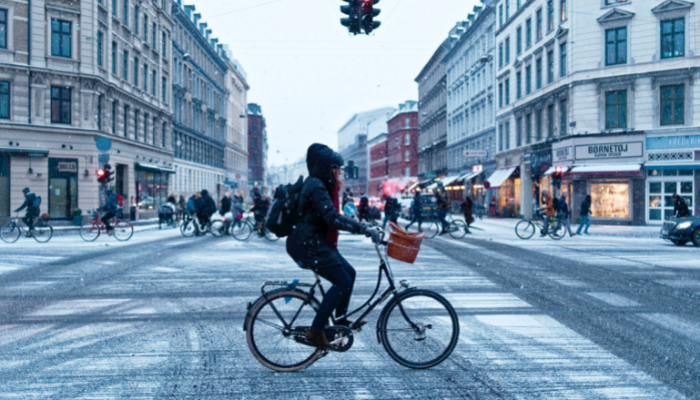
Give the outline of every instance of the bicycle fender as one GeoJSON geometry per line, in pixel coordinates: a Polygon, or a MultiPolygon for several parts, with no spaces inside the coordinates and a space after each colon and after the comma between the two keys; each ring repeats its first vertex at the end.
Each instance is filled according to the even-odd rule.
{"type": "Polygon", "coordinates": [[[248,302],[246,306],[247,307],[247,311],[246,315],[244,319],[243,331],[247,331],[251,310],[254,309],[258,302],[265,298],[266,294],[267,295],[273,294],[277,292],[293,290],[294,292],[301,293],[308,295],[308,293],[296,288],[292,289],[289,287],[284,287],[267,292],[256,299],[252,303],[248,302]]]}
{"type": "MultiPolygon", "coordinates": [[[[397,298],[393,297],[384,307],[381,312],[377,320],[376,332],[377,336],[378,343],[381,344],[380,327],[387,314],[389,309],[391,305],[397,302],[397,298]]],[[[400,299],[407,293],[415,291],[420,289],[412,287],[398,293],[398,298],[400,299]]]]}

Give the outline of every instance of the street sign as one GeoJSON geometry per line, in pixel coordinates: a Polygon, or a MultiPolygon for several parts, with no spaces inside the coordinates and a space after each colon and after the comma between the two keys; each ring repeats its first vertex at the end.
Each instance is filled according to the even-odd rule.
{"type": "Polygon", "coordinates": [[[357,210],[355,205],[351,202],[350,202],[345,205],[344,209],[343,209],[346,216],[353,216],[356,214],[357,210]]]}
{"type": "Polygon", "coordinates": [[[470,157],[483,157],[487,156],[487,151],[481,150],[466,150],[464,154],[465,156],[470,157]]]}
{"type": "Polygon", "coordinates": [[[102,165],[109,162],[110,160],[110,155],[108,154],[99,154],[98,157],[98,162],[101,166],[102,165]]]}
{"type": "Polygon", "coordinates": [[[96,146],[98,150],[102,152],[106,152],[110,150],[112,145],[112,141],[109,138],[105,137],[101,137],[97,139],[96,140],[96,146]]]}
{"type": "Polygon", "coordinates": [[[483,170],[483,166],[481,165],[474,165],[476,166],[472,166],[472,172],[476,173],[477,172],[482,172],[483,170]]]}
{"type": "Polygon", "coordinates": [[[236,179],[240,179],[241,177],[241,175],[240,174],[236,174],[235,177],[236,179]]]}
{"type": "Polygon", "coordinates": [[[424,175],[425,178],[435,178],[436,176],[436,172],[426,172],[424,175]]]}

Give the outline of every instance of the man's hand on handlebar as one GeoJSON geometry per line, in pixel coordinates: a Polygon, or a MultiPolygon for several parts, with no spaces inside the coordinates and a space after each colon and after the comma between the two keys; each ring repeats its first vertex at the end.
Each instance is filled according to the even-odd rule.
{"type": "Polygon", "coordinates": [[[382,232],[380,228],[378,227],[374,227],[369,224],[365,223],[363,223],[360,233],[365,234],[367,237],[371,237],[374,244],[380,244],[382,239],[382,232]]]}

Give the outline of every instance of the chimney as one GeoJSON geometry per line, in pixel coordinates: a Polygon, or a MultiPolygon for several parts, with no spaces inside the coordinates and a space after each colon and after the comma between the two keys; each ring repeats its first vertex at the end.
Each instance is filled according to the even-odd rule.
{"type": "Polygon", "coordinates": [[[193,5],[187,5],[183,8],[185,8],[185,11],[189,19],[190,18],[191,20],[192,16],[192,12],[196,10],[195,6],[193,5]]]}
{"type": "Polygon", "coordinates": [[[212,31],[213,30],[209,29],[205,31],[206,36],[205,34],[207,40],[209,40],[210,36],[212,32],[212,31]]]}
{"type": "Polygon", "coordinates": [[[206,23],[200,23],[199,25],[200,33],[203,35],[205,35],[205,28],[207,28],[208,24],[206,23]]]}
{"type": "Polygon", "coordinates": [[[218,43],[218,38],[214,38],[210,39],[211,46],[215,48],[216,48],[216,44],[218,43]]]}
{"type": "Polygon", "coordinates": [[[199,25],[198,24],[198,22],[201,18],[201,14],[200,13],[196,13],[192,16],[194,17],[193,23],[194,21],[195,26],[199,25]]]}

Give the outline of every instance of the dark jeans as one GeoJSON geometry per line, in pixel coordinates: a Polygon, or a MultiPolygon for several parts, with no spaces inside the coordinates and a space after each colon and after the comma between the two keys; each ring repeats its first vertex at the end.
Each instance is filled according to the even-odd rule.
{"type": "Polygon", "coordinates": [[[33,224],[34,220],[37,216],[38,215],[33,215],[27,214],[26,216],[22,218],[22,220],[29,229],[29,230],[33,229],[33,224]]]}
{"type": "Polygon", "coordinates": [[[408,230],[408,228],[412,225],[417,222],[419,231],[422,231],[422,216],[420,215],[416,215],[414,214],[412,221],[407,225],[405,229],[408,230]]]}
{"type": "Polygon", "coordinates": [[[446,230],[449,224],[446,220],[447,210],[442,209],[437,211],[437,217],[440,222],[442,226],[442,231],[446,230]]]}
{"type": "Polygon", "coordinates": [[[343,316],[347,313],[356,275],[354,268],[338,253],[341,264],[328,267],[317,268],[316,273],[333,284],[330,290],[325,295],[312,324],[312,327],[318,330],[323,330],[333,311],[335,310],[336,318],[343,316]]]}
{"type": "Polygon", "coordinates": [[[108,212],[104,214],[101,219],[104,224],[107,228],[108,230],[112,230],[113,228],[109,223],[110,220],[115,217],[116,214],[112,212],[108,212]]]}
{"type": "Polygon", "coordinates": [[[398,216],[393,214],[385,214],[385,216],[383,222],[382,229],[385,229],[387,222],[392,222],[397,223],[398,216]]]}

